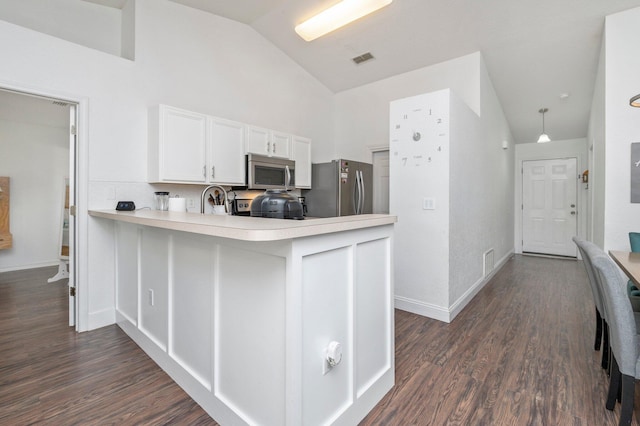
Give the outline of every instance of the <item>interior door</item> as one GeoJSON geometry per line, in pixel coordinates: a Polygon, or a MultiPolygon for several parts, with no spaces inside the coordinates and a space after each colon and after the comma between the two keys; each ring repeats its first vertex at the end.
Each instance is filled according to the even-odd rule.
{"type": "Polygon", "coordinates": [[[389,214],[389,150],[377,151],[373,153],[373,213],[385,214],[389,214]]]}
{"type": "Polygon", "coordinates": [[[523,194],[522,216],[523,232],[522,248],[524,253],[532,253],[576,257],[576,247],[572,240],[577,231],[577,162],[575,158],[524,161],[522,170],[523,194]]]}

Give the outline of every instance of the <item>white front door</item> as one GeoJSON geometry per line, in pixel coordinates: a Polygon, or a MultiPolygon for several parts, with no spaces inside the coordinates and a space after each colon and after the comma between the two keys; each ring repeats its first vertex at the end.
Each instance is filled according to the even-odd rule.
{"type": "Polygon", "coordinates": [[[522,247],[523,253],[532,253],[576,257],[576,247],[572,240],[577,231],[577,181],[576,166],[577,162],[575,158],[549,160],[523,161],[522,175],[523,189],[523,199],[522,212],[523,234],[522,247]]]}

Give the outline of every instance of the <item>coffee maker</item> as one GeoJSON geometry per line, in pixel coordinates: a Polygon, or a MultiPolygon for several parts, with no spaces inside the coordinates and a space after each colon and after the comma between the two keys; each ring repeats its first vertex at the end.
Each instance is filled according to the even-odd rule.
{"type": "Polygon", "coordinates": [[[303,196],[299,196],[298,199],[299,202],[302,206],[303,211],[303,215],[306,217],[308,212],[305,197],[303,196]]]}

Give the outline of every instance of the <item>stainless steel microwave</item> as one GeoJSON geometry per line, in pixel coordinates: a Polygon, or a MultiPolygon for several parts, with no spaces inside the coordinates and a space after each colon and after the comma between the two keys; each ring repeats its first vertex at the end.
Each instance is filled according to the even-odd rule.
{"type": "Polygon", "coordinates": [[[253,154],[247,154],[247,189],[284,189],[286,190],[295,188],[295,161],[286,159],[270,157],[253,154]]]}

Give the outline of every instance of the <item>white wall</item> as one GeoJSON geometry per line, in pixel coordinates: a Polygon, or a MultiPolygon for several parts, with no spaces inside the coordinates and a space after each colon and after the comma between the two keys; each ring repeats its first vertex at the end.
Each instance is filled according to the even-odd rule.
{"type": "MultiPolygon", "coordinates": [[[[581,174],[589,168],[589,160],[586,137],[575,139],[554,141],[542,144],[530,143],[516,145],[515,170],[514,179],[516,188],[514,206],[516,214],[515,219],[515,238],[514,243],[516,253],[522,253],[522,162],[529,160],[543,160],[561,158],[577,158],[577,172],[581,174]]],[[[578,218],[577,216],[578,236],[585,238],[587,234],[587,227],[590,211],[588,207],[589,189],[593,185],[577,182],[578,218]]]]}
{"type": "MultiPolygon", "coordinates": [[[[515,150],[511,132],[483,60],[481,57],[478,66],[481,114],[475,121],[475,130],[472,134],[471,117],[466,112],[468,128],[462,128],[452,121],[452,128],[458,132],[455,139],[461,142],[459,146],[452,145],[450,182],[451,212],[449,308],[454,317],[486,283],[483,273],[483,254],[492,248],[496,268],[506,261],[513,251],[514,189],[513,175],[515,150]],[[503,150],[503,142],[507,142],[508,148],[503,150]]],[[[458,105],[456,113],[462,116],[465,109],[458,105]]]]}
{"type": "Polygon", "coordinates": [[[451,111],[452,99],[452,90],[446,89],[392,101],[390,107],[390,158],[389,162],[390,196],[390,213],[399,217],[394,232],[394,292],[396,308],[442,320],[448,321],[449,292],[450,230],[450,160],[456,141],[453,126],[467,128],[467,122],[459,120],[460,116],[451,111]],[[422,204],[425,197],[434,201],[434,208],[424,209],[422,204]],[[414,137],[418,132],[421,136],[417,142],[414,137]]]}
{"type": "Polygon", "coordinates": [[[0,250],[0,272],[54,265],[58,264],[60,253],[60,237],[64,190],[64,178],[68,176],[69,168],[69,142],[68,129],[29,122],[29,116],[20,121],[8,120],[0,118],[0,138],[2,148],[0,158],[0,176],[10,176],[10,228],[13,238],[12,249],[0,250]]]}
{"type": "Polygon", "coordinates": [[[629,99],[640,92],[640,43],[638,43],[638,22],[640,22],[640,7],[628,11],[608,16],[605,25],[605,95],[604,111],[606,127],[605,132],[605,168],[604,246],[604,250],[629,250],[628,232],[640,230],[640,204],[630,204],[630,143],[640,141],[640,108],[629,107],[629,99]]]}
{"type": "Polygon", "coordinates": [[[480,52],[477,52],[466,56],[385,79],[336,94],[335,99],[335,144],[314,148],[313,162],[329,161],[336,158],[347,158],[356,161],[372,162],[371,147],[389,146],[389,105],[391,101],[443,89],[451,88],[475,113],[480,113],[480,76],[477,71],[481,60],[480,52]]]}
{"type": "Polygon", "coordinates": [[[153,104],[162,103],[311,137],[314,148],[332,143],[333,129],[327,123],[333,122],[333,94],[286,56],[248,26],[164,0],[137,0],[135,5],[136,33],[136,58],[135,62],[78,45],[0,20],[0,50],[4,53],[0,65],[0,86],[45,93],[81,102],[80,157],[86,156],[85,179],[86,193],[79,206],[79,220],[86,247],[80,247],[80,298],[86,297],[85,312],[80,312],[81,329],[95,328],[114,322],[114,271],[107,266],[113,264],[113,242],[110,236],[110,224],[87,218],[87,208],[113,208],[115,200],[130,194],[150,194],[155,189],[146,183],[147,111],[153,104]]]}
{"type": "Polygon", "coordinates": [[[122,11],[116,8],[106,7],[85,1],[73,0],[19,0],[0,0],[0,19],[95,49],[115,55],[120,55],[121,49],[121,23],[122,11]]]}
{"type": "MultiPolygon", "coordinates": [[[[469,80],[478,82],[475,91],[468,91],[465,96],[479,106],[478,111],[471,110],[467,103],[459,99],[455,90],[429,93],[425,96],[415,96],[398,102],[417,102],[424,97],[435,105],[439,96],[446,92],[447,117],[450,121],[448,147],[450,155],[444,170],[438,169],[438,176],[433,176],[435,163],[423,171],[410,170],[418,174],[404,180],[400,188],[394,171],[401,170],[393,160],[394,152],[390,152],[392,213],[397,214],[395,268],[396,307],[445,321],[451,321],[486,283],[488,277],[483,275],[483,253],[493,248],[497,268],[513,253],[513,167],[514,153],[511,133],[480,54],[467,57],[473,62],[457,61],[436,67],[440,70],[447,69],[454,77],[466,71],[469,80]],[[435,210],[421,210],[421,197],[435,197],[437,206],[435,210]],[[510,147],[507,151],[502,148],[503,141],[507,141],[510,147]],[[456,70],[456,66],[464,67],[464,71],[456,70]]],[[[441,76],[439,83],[446,82],[446,76],[441,76]]],[[[405,107],[412,111],[412,104],[405,107]]],[[[399,107],[394,103],[394,112],[399,107]]]]}

